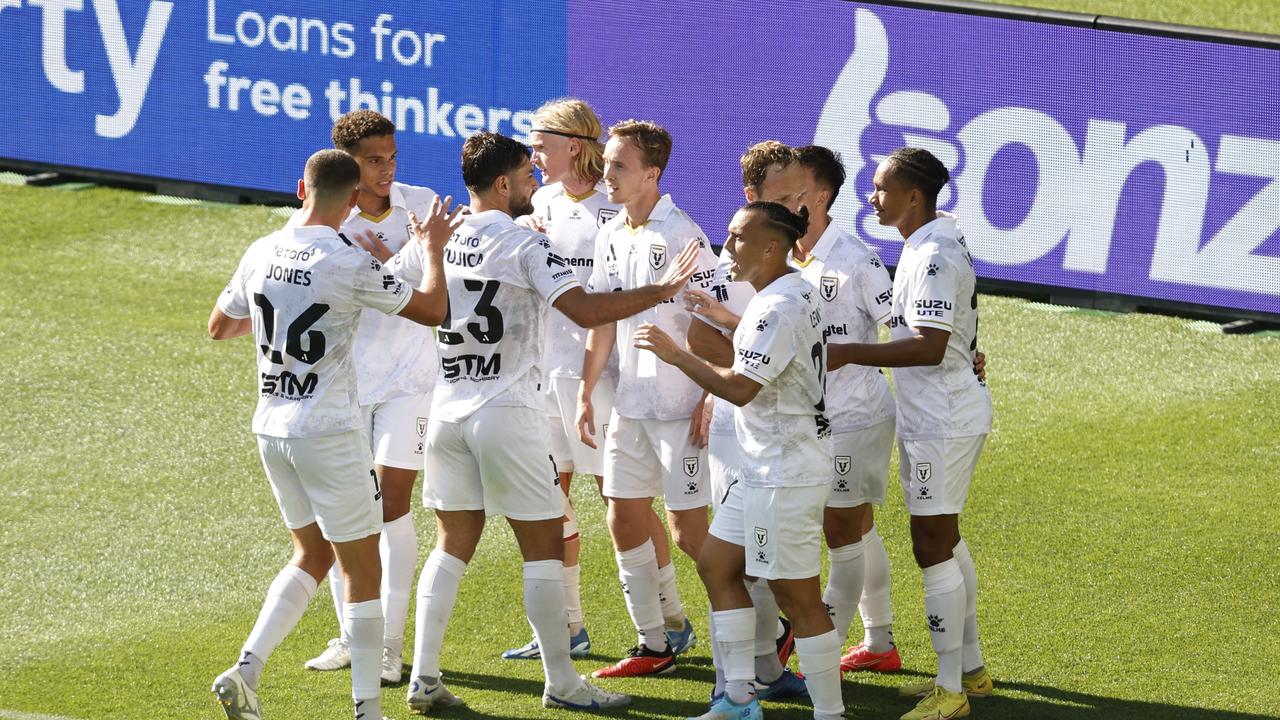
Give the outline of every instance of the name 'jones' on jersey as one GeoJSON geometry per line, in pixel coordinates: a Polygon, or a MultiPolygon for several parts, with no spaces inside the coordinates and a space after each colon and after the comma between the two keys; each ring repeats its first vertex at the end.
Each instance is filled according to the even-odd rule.
{"type": "Polygon", "coordinates": [[[448,312],[436,335],[441,363],[432,413],[446,421],[459,421],[484,405],[543,407],[540,394],[543,321],[547,306],[567,290],[580,285],[571,270],[549,262],[549,244],[545,236],[518,226],[500,210],[469,215],[445,247],[444,258],[449,301],[448,312]]]}

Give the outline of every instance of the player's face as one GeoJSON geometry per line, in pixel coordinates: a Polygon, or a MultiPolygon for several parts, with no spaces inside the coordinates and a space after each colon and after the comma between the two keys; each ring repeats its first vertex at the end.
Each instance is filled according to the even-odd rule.
{"type": "Polygon", "coordinates": [[[781,204],[793,212],[799,213],[804,204],[807,187],[806,177],[807,173],[799,164],[794,163],[785,167],[776,164],[769,167],[758,191],[758,200],[781,204]]]}
{"type": "Polygon", "coordinates": [[[541,172],[543,184],[563,181],[571,175],[575,158],[580,149],[580,145],[575,139],[536,131],[532,131],[529,136],[532,153],[532,163],[541,172]]]}
{"type": "Polygon", "coordinates": [[[360,167],[359,190],[381,197],[386,197],[390,194],[391,185],[395,177],[397,158],[397,151],[394,135],[387,135],[367,137],[359,141],[350,153],[360,167]]]}
{"type": "Polygon", "coordinates": [[[724,244],[724,251],[728,253],[731,260],[729,270],[730,278],[735,281],[750,282],[765,269],[767,256],[775,250],[776,238],[764,227],[760,214],[752,211],[739,210],[728,225],[728,235],[724,244]]]}
{"type": "Polygon", "coordinates": [[[646,164],[642,152],[633,142],[625,138],[611,137],[607,142],[604,152],[604,179],[610,203],[624,204],[640,197],[649,183],[656,183],[659,172],[657,168],[646,164]]]}
{"type": "Polygon", "coordinates": [[[803,169],[806,183],[806,188],[802,204],[810,219],[814,218],[825,217],[828,211],[827,206],[830,190],[818,181],[814,173],[807,169],[803,169]]]}
{"type": "Polygon", "coordinates": [[[902,181],[893,170],[891,162],[887,159],[879,164],[873,178],[874,191],[867,200],[875,211],[879,223],[886,226],[899,227],[906,221],[917,192],[914,188],[902,181]]]}
{"type": "Polygon", "coordinates": [[[511,217],[518,217],[531,214],[535,211],[532,202],[532,197],[538,186],[538,182],[534,174],[534,169],[530,160],[526,158],[520,166],[506,175],[510,189],[509,200],[509,208],[511,217]]]}

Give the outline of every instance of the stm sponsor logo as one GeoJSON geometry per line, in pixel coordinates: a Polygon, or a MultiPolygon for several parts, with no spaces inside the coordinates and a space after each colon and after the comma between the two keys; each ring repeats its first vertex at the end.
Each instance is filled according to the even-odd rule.
{"type": "Polygon", "coordinates": [[[491,357],[475,354],[465,354],[454,357],[441,357],[441,367],[442,377],[448,381],[456,381],[462,379],[481,381],[497,379],[501,372],[501,353],[496,353],[491,357]]]}
{"type": "Polygon", "coordinates": [[[318,376],[311,371],[302,377],[288,371],[284,371],[278,374],[260,373],[260,394],[264,396],[273,396],[289,400],[303,400],[313,396],[318,386],[318,376]]]}

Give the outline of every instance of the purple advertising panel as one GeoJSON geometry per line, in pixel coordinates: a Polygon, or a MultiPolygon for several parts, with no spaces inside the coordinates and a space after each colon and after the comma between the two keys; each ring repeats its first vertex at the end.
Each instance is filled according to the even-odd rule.
{"type": "Polygon", "coordinates": [[[770,137],[792,144],[818,143],[840,151],[850,176],[831,213],[895,264],[903,239],[879,225],[865,202],[877,161],[899,145],[928,148],[950,168],[953,180],[940,197],[940,208],[957,214],[982,278],[1280,315],[1280,50],[995,17],[832,0],[733,4],[575,0],[568,3],[568,91],[591,101],[607,122],[633,117],[653,118],[669,128],[676,142],[664,186],[713,239],[721,236],[733,210],[743,202],[737,158],[748,145],[770,137]]]}

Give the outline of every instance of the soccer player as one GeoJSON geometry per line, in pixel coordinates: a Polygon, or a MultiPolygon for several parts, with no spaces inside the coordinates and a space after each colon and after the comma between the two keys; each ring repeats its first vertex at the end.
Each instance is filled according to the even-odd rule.
{"type": "Polygon", "coordinates": [[[748,719],[761,717],[753,681],[756,616],[744,583],[745,577],[766,578],[780,605],[794,624],[797,652],[817,720],[843,717],[839,667],[841,644],[820,595],[822,515],[830,492],[830,426],[824,415],[823,389],[826,359],[822,312],[814,288],[787,263],[791,247],[806,231],[806,220],[777,203],[751,202],[732,218],[725,248],[734,278],[750,283],[755,291],[733,336],[735,359],[731,369],[719,368],[680,348],[670,336],[652,324],[641,325],[635,336],[635,346],[651,350],[711,392],[734,403],[735,434],[740,447],[736,473],[717,512],[697,563],[714,611],[714,637],[726,676],[725,694],[700,720],[748,719]]]}
{"type": "MultiPolygon", "coordinates": [[[[766,582],[752,583],[750,592],[757,619],[755,657],[755,674],[761,700],[782,699],[806,695],[804,683],[784,667],[794,647],[794,636],[789,622],[778,616],[778,605],[766,582]]],[[[748,202],[763,200],[779,203],[795,212],[802,207],[806,187],[805,174],[797,164],[793,149],[774,139],[751,145],[740,160],[744,194],[748,202]]],[[[688,335],[688,347],[700,357],[724,369],[733,364],[731,336],[739,317],[755,292],[749,283],[728,277],[732,258],[722,251],[716,269],[716,283],[725,290],[720,295],[724,308],[733,314],[732,323],[714,328],[711,320],[696,314],[688,335]]],[[[714,407],[709,429],[708,462],[714,509],[723,499],[736,467],[739,450],[733,423],[733,405],[722,398],[712,398],[714,407]]],[[[712,692],[713,701],[723,694],[725,681],[722,664],[717,656],[717,646],[713,644],[713,657],[716,661],[716,684],[712,692]]]]}
{"type": "MultiPolygon", "coordinates": [[[[310,156],[297,192],[304,205],[297,223],[252,243],[212,312],[208,331],[215,340],[255,334],[260,393],[252,423],[265,471],[294,544],[294,556],[274,580],[237,664],[216,678],[211,688],[231,720],[260,720],[258,681],[268,656],[296,624],[336,555],[344,580],[344,625],[348,628],[356,718],[381,718],[379,672],[383,629],[378,548],[382,520],[382,495],[356,397],[356,376],[351,362],[353,341],[362,309],[370,308],[420,323],[439,322],[433,313],[441,293],[423,285],[415,292],[337,232],[358,200],[360,169],[353,157],[339,150],[323,150],[310,156]]],[[[427,220],[414,226],[418,243],[441,249],[458,221],[437,200],[427,220]]]]}
{"type": "MultiPolygon", "coordinates": [[[[629,339],[641,323],[650,322],[683,339],[689,326],[690,314],[674,299],[614,324],[593,328],[588,335],[576,419],[583,442],[595,445],[595,410],[591,396],[616,343],[619,357],[619,380],[604,439],[605,465],[603,493],[608,503],[608,523],[616,554],[626,605],[638,635],[638,642],[620,662],[592,673],[597,677],[628,677],[672,672],[676,655],[692,647],[697,640],[683,611],[663,611],[663,598],[677,605],[674,563],[660,567],[653,536],[663,531],[652,521],[654,497],[663,495],[675,542],[685,552],[695,558],[706,535],[709,488],[704,478],[703,392],[682,373],[633,348],[629,339]]],[[[696,246],[699,268],[692,283],[705,290],[713,286],[715,259],[700,228],[658,188],[673,145],[668,131],[651,122],[630,120],[611,126],[605,150],[605,181],[610,201],[623,205],[623,211],[600,230],[590,284],[594,292],[628,291],[654,281],[677,255],[696,246]]]]}
{"type": "MultiPolygon", "coordinates": [[[[548,235],[554,264],[571,269],[581,284],[589,281],[598,229],[618,213],[621,207],[608,201],[603,183],[603,127],[589,104],[575,98],[549,101],[535,112],[530,139],[533,165],[540,170],[544,185],[533,194],[533,215],[518,219],[548,235]]],[[[595,476],[599,487],[603,481],[603,449],[582,443],[573,424],[587,332],[554,307],[548,309],[542,369],[546,372],[551,428],[551,449],[565,497],[565,594],[572,657],[587,656],[591,646],[581,606],[578,522],[569,496],[571,480],[575,471],[595,476]]],[[[611,356],[605,370],[593,391],[593,405],[606,414],[611,411],[617,372],[616,356],[611,356]]],[[[521,647],[505,651],[503,659],[538,659],[540,651],[536,639],[521,647]]]]}
{"type": "Polygon", "coordinates": [[[831,368],[852,364],[895,368],[901,485],[909,512],[914,556],[923,572],[927,625],[938,661],[937,679],[903,687],[901,694],[924,697],[902,720],[927,720],[969,715],[968,695],[990,695],[993,684],[981,657],[976,616],[976,575],[972,559],[959,531],[959,520],[978,457],[992,423],[992,405],[987,385],[973,371],[978,321],[976,282],[971,258],[954,216],[936,211],[936,196],[949,180],[947,168],[927,150],[906,147],[891,153],[876,169],[870,202],[881,224],[897,228],[906,241],[894,279],[889,342],[837,344],[830,346],[831,368]]]}
{"type": "MultiPolygon", "coordinates": [[[[372,447],[375,469],[383,495],[383,531],[379,549],[383,564],[382,598],[385,621],[381,681],[394,682],[401,680],[403,635],[412,584],[418,561],[418,545],[410,504],[417,473],[423,468],[425,432],[438,363],[431,329],[369,309],[363,313],[355,341],[353,358],[357,377],[358,400],[372,447]]],[[[361,169],[358,200],[341,227],[343,234],[384,261],[411,242],[409,213],[425,218],[437,193],[429,189],[395,182],[397,159],[394,123],[374,110],[359,110],[340,117],[331,132],[335,147],[352,155],[361,169]]],[[[319,656],[306,662],[306,667],[316,670],[336,670],[350,665],[349,634],[342,624],[344,591],[341,574],[335,565],[328,577],[341,632],[319,656]]]]}
{"type": "MultiPolygon", "coordinates": [[[[824,518],[824,532],[829,550],[829,575],[823,599],[830,609],[838,636],[845,638],[857,609],[863,607],[864,640],[842,659],[842,670],[896,671],[901,668],[901,658],[893,642],[888,556],[873,523],[873,506],[883,504],[894,434],[895,404],[886,378],[878,368],[850,365],[830,372],[826,404],[833,431],[832,493],[824,518]],[[871,579],[864,590],[864,576],[871,579]]],[[[874,250],[833,223],[828,213],[845,181],[845,169],[838,155],[826,148],[812,145],[796,149],[797,161],[808,182],[809,231],[793,249],[793,263],[818,291],[828,323],[823,332],[830,342],[878,343],[878,326],[889,321],[893,281],[874,250]]]]}
{"type": "Polygon", "coordinates": [[[570,659],[563,580],[563,497],[551,456],[542,385],[543,321],[549,304],[583,327],[613,322],[671,298],[683,288],[697,263],[696,248],[679,256],[657,281],[629,292],[588,294],[570,269],[554,263],[546,236],[515,224],[513,217],[532,213],[531,197],[537,185],[527,147],[509,138],[488,132],[470,137],[462,147],[462,174],[470,196],[470,213],[445,248],[414,246],[397,255],[391,266],[406,278],[421,273],[426,284],[448,286],[438,310],[442,318],[437,336],[441,364],[427,434],[427,467],[424,502],[436,511],[438,538],[419,579],[413,676],[407,699],[410,708],[419,711],[461,704],[441,683],[440,650],[460,582],[483,531],[486,513],[506,516],[523,555],[525,611],[539,646],[546,681],[543,706],[594,710],[627,704],[629,697],[597,689],[576,673],[570,659]]]}

